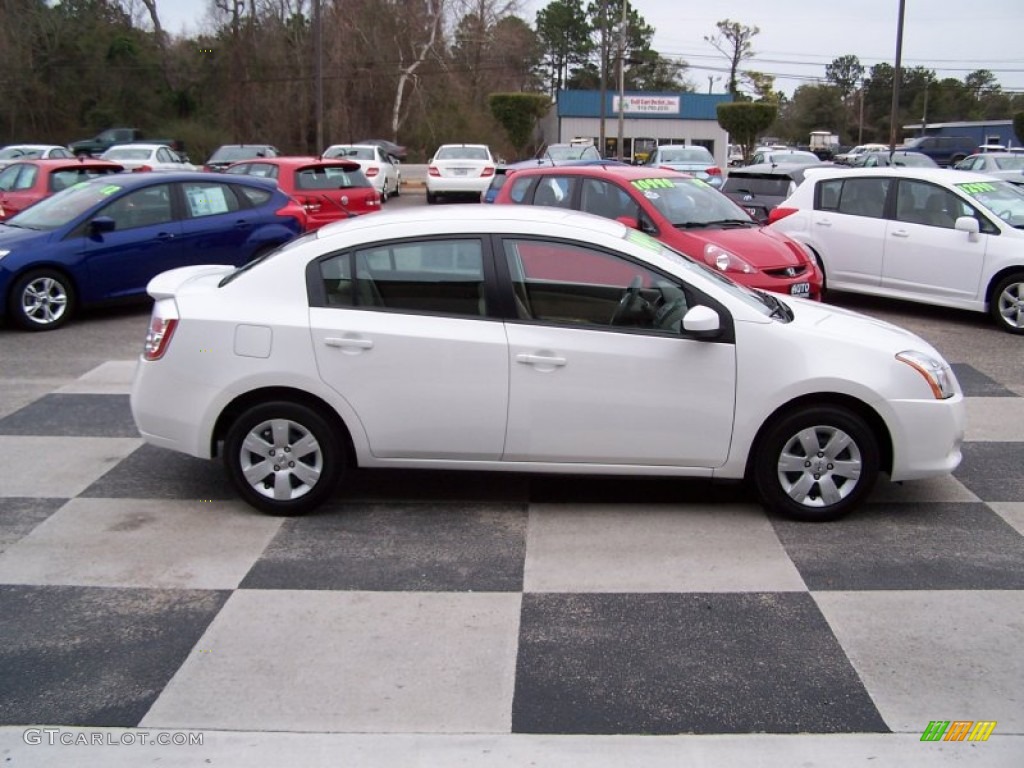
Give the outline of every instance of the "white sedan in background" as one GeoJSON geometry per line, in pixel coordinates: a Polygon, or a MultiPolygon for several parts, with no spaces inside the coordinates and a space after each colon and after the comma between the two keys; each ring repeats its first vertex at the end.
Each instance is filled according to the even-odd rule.
{"type": "Polygon", "coordinates": [[[855,292],[990,313],[1000,328],[1015,334],[1024,334],[1024,188],[983,174],[949,169],[907,167],[807,169],[804,182],[775,209],[771,226],[813,250],[824,273],[827,289],[855,292]]]}
{"type": "Polygon", "coordinates": [[[166,145],[137,143],[118,145],[107,150],[99,157],[120,164],[128,171],[197,171],[198,167],[187,162],[176,152],[166,145]]]}
{"type": "Polygon", "coordinates": [[[453,197],[474,198],[479,202],[488,188],[495,173],[496,163],[488,146],[471,144],[449,144],[441,146],[429,161],[426,182],[426,196],[428,204],[433,204],[443,197],[453,197]]]}
{"type": "Polygon", "coordinates": [[[65,147],[56,145],[36,144],[11,144],[3,147],[0,151],[0,169],[12,163],[25,160],[44,159],[70,159],[74,157],[73,153],[65,147]]]}
{"type": "Polygon", "coordinates": [[[363,173],[375,188],[384,203],[392,195],[396,196],[400,195],[401,174],[399,166],[379,145],[345,145],[339,144],[328,147],[323,153],[322,158],[344,158],[358,162],[363,173]]]}
{"type": "Polygon", "coordinates": [[[532,206],[457,207],[382,213],[326,226],[245,267],[195,266],[164,272],[147,286],[155,304],[142,358],[136,369],[130,404],[140,433],[149,443],[202,458],[221,457],[239,494],[255,508],[274,514],[300,515],[327,501],[354,466],[607,475],[650,475],[751,480],[768,509],[805,520],[833,520],[863,503],[881,471],[895,481],[948,474],[960,463],[965,411],[963,395],[949,365],[930,344],[902,328],[825,305],[747,289],[616,220],[532,206]]]}

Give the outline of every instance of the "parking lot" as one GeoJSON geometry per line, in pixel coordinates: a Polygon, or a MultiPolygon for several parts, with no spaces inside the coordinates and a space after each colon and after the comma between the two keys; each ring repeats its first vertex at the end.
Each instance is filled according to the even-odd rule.
{"type": "MultiPolygon", "coordinates": [[[[985,315],[834,294],[828,301],[907,327],[933,344],[952,363],[968,400],[969,422],[962,466],[949,478],[878,487],[868,508],[837,523],[810,526],[766,515],[746,487],[680,480],[361,471],[347,490],[313,516],[291,519],[264,517],[238,501],[219,466],[144,445],[132,424],[127,392],[149,318],[147,307],[94,311],[54,333],[0,332],[0,671],[0,752],[9,765],[137,765],[160,758],[161,764],[510,766],[827,765],[1019,765],[1024,745],[1024,338],[1000,332],[985,315]],[[934,721],[996,721],[986,742],[921,742],[922,732],[934,721]],[[203,734],[203,745],[142,745],[142,734],[203,734]],[[57,744],[26,737],[27,726],[58,730],[57,744]],[[99,732],[104,744],[75,742],[99,732]]],[[[423,192],[411,187],[388,207],[424,205],[423,192]]]]}

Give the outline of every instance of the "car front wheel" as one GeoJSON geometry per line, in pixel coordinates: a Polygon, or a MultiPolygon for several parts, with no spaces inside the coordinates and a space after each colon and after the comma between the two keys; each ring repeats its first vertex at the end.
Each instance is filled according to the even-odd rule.
{"type": "Polygon", "coordinates": [[[340,480],[345,466],[342,444],[327,421],[316,411],[304,405],[286,402],[267,402],[253,407],[241,414],[230,427],[225,440],[224,459],[229,477],[241,495],[249,504],[266,513],[282,516],[302,515],[316,508],[330,496],[340,480]]]}
{"type": "Polygon", "coordinates": [[[811,406],[794,410],[772,425],[755,447],[754,478],[760,496],[767,509],[804,521],[819,522],[835,520],[856,508],[870,492],[876,481],[879,469],[879,452],[875,436],[861,417],[845,408],[828,406],[811,406]]]}
{"type": "Polygon", "coordinates": [[[73,285],[67,276],[54,270],[37,270],[25,274],[15,282],[9,298],[9,308],[12,318],[16,324],[24,329],[34,331],[54,330],[64,325],[70,318],[74,310],[75,298],[73,285]]]}
{"type": "Polygon", "coordinates": [[[1018,272],[1005,277],[995,288],[991,305],[991,312],[993,317],[1002,329],[1015,334],[1024,334],[1024,272],[1018,272]]]}

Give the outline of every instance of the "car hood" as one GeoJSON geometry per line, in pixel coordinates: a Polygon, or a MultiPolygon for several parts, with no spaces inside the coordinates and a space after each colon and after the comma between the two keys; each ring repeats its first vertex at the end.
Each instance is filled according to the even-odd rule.
{"type": "Polygon", "coordinates": [[[15,227],[4,224],[0,224],[0,248],[7,249],[18,245],[24,242],[27,242],[48,236],[51,232],[15,227]]]}
{"type": "Polygon", "coordinates": [[[701,250],[707,244],[715,244],[730,251],[759,268],[778,268],[802,266],[808,264],[809,258],[799,245],[786,236],[767,227],[747,227],[674,230],[684,251],[692,254],[694,250],[691,244],[698,243],[701,250]]]}
{"type": "Polygon", "coordinates": [[[794,315],[793,322],[797,327],[821,336],[833,336],[847,341],[854,339],[867,345],[876,346],[884,345],[894,354],[911,349],[944,359],[933,346],[912,332],[886,321],[870,317],[854,311],[810,300],[785,298],[785,302],[792,308],[794,315]]]}

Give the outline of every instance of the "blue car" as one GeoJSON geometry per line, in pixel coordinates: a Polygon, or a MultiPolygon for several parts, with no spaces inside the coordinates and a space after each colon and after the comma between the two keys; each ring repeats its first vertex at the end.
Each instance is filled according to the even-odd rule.
{"type": "Polygon", "coordinates": [[[55,329],[66,323],[81,306],[142,297],[151,277],[177,267],[208,263],[242,265],[302,233],[306,215],[301,206],[277,188],[273,181],[241,176],[228,178],[202,173],[143,173],[111,175],[83,182],[39,202],[0,225],[0,314],[21,328],[38,331],[55,329]]]}

